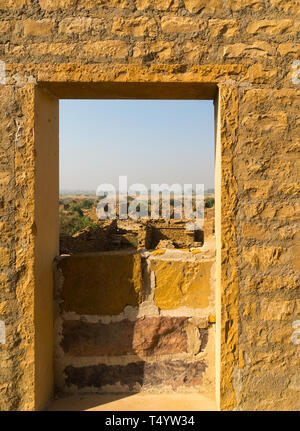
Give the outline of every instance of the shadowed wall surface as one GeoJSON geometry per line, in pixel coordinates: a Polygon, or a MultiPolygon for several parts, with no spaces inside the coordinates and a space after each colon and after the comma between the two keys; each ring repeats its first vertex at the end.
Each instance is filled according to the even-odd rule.
{"type": "Polygon", "coordinates": [[[150,392],[159,393],[182,392],[199,393],[213,395],[215,390],[214,356],[215,342],[215,251],[196,253],[179,250],[165,250],[140,252],[119,251],[62,256],[56,259],[55,275],[55,348],[54,352],[55,382],[57,393],[97,392],[104,393],[117,393],[150,392]]]}

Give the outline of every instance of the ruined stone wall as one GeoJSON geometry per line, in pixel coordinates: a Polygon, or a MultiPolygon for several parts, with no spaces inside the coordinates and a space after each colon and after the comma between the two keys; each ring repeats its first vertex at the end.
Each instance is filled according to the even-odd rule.
{"type": "Polygon", "coordinates": [[[138,91],[137,83],[162,83],[156,97],[168,98],[213,97],[211,88],[218,85],[219,103],[219,197],[215,201],[220,217],[216,222],[217,246],[217,283],[220,311],[216,321],[221,334],[217,342],[220,350],[219,379],[221,409],[299,409],[299,339],[297,326],[299,322],[299,210],[297,173],[299,169],[299,41],[299,0],[113,0],[77,1],[65,0],[0,0],[0,60],[0,82],[1,222],[0,320],[5,324],[5,334],[1,328],[0,363],[0,409],[38,409],[43,407],[47,396],[40,396],[36,366],[36,296],[39,288],[35,276],[36,232],[40,231],[36,223],[36,159],[39,146],[35,139],[36,107],[35,103],[37,88],[44,88],[45,94],[60,97],[119,97],[117,84],[124,83],[123,97],[151,97],[156,87],[145,85],[142,93],[138,91]],[[106,86],[98,88],[98,82],[106,82],[106,86]],[[194,86],[199,83],[204,85],[203,89],[194,86]]]}
{"type": "Polygon", "coordinates": [[[202,253],[162,250],[138,254],[122,251],[62,256],[57,259],[55,268],[56,278],[55,348],[54,353],[55,385],[57,393],[96,392],[137,392],[141,391],[160,392],[201,392],[214,398],[215,386],[215,324],[215,251],[206,249],[202,253]]]}

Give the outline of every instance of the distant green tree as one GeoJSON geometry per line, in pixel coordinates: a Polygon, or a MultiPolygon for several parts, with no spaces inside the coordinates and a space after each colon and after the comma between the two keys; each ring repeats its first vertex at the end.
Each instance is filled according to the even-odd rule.
{"type": "Polygon", "coordinates": [[[82,214],[82,209],[89,209],[93,207],[94,201],[93,199],[83,199],[70,205],[69,210],[72,211],[77,211],[81,216],[82,214]]]}
{"type": "Polygon", "coordinates": [[[83,214],[81,206],[79,202],[78,202],[71,204],[68,209],[69,212],[76,212],[81,216],[83,216],[83,214]]]}
{"type": "Polygon", "coordinates": [[[136,207],[136,211],[139,212],[148,212],[148,205],[147,201],[141,201],[143,202],[139,203],[138,204],[136,207]]]}
{"type": "Polygon", "coordinates": [[[208,197],[204,199],[204,202],[205,208],[211,208],[213,207],[215,203],[215,199],[211,197],[208,197]]]}
{"type": "Polygon", "coordinates": [[[68,235],[73,235],[80,230],[81,230],[87,227],[94,228],[98,227],[97,226],[88,216],[82,216],[76,211],[71,213],[69,212],[65,212],[61,211],[59,215],[60,221],[60,233],[68,235]]]}
{"type": "Polygon", "coordinates": [[[61,198],[60,200],[60,204],[64,204],[69,203],[73,200],[70,198],[61,198]]]}
{"type": "Polygon", "coordinates": [[[88,199],[84,199],[80,202],[82,202],[82,208],[85,209],[91,209],[93,206],[95,202],[94,199],[86,198],[88,199]]]}

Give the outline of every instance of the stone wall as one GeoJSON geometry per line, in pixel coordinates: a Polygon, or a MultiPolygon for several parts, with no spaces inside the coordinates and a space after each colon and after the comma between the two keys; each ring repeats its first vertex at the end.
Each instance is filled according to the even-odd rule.
{"type": "MultiPolygon", "coordinates": [[[[38,233],[45,231],[39,212],[58,194],[54,186],[48,185],[46,196],[38,192],[38,186],[43,180],[43,171],[37,168],[42,142],[36,133],[40,111],[56,126],[55,115],[37,95],[41,92],[54,103],[57,98],[217,98],[217,131],[218,141],[216,160],[217,313],[216,317],[217,391],[221,408],[225,410],[299,409],[299,374],[297,368],[299,360],[299,189],[297,173],[299,169],[299,58],[299,0],[293,0],[108,0],[0,0],[0,83],[1,225],[0,317],[1,323],[0,367],[0,405],[2,410],[43,408],[52,392],[51,361],[51,311],[41,311],[39,300],[45,290],[37,275],[38,233]],[[49,371],[42,373],[44,362],[49,371]]],[[[57,250],[53,243],[43,260],[48,272],[57,250]]],[[[54,216],[49,228],[49,236],[54,236],[58,228],[54,216]]],[[[46,297],[51,297],[51,289],[47,287],[46,297]]],[[[50,134],[54,148],[58,142],[50,134]]]]}
{"type": "Polygon", "coordinates": [[[195,254],[182,251],[159,250],[152,252],[137,253],[122,251],[57,257],[55,268],[56,289],[55,346],[54,359],[56,392],[61,393],[92,392],[137,392],[141,391],[160,392],[201,392],[214,397],[215,387],[215,303],[215,258],[213,250],[195,254]]]}

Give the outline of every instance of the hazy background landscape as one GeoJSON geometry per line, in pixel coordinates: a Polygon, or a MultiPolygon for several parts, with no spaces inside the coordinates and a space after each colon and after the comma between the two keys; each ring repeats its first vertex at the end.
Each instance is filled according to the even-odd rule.
{"type": "Polygon", "coordinates": [[[60,191],[65,194],[95,194],[97,186],[104,183],[113,184],[118,190],[118,180],[120,175],[128,175],[128,185],[141,182],[149,189],[152,183],[182,184],[204,184],[206,189],[214,189],[214,117],[212,101],[194,101],[108,100],[61,100],[60,105],[60,191]]]}
{"type": "MultiPolygon", "coordinates": [[[[177,220],[165,221],[158,226],[151,218],[148,224],[140,219],[123,221],[119,219],[117,206],[117,220],[99,220],[96,213],[97,204],[100,198],[96,196],[96,189],[101,184],[112,184],[118,193],[120,176],[127,176],[128,186],[137,183],[144,184],[149,192],[143,196],[143,202],[137,206],[137,212],[141,211],[141,204],[151,215],[151,205],[155,205],[150,198],[151,184],[180,184],[183,190],[184,184],[190,184],[189,191],[190,196],[194,195],[197,184],[205,184],[205,237],[211,236],[214,232],[214,122],[213,103],[209,101],[172,101],[96,100],[61,100],[60,105],[60,235],[61,253],[107,250],[128,247],[164,247],[173,248],[203,245],[204,235],[186,236],[184,216],[179,225],[177,220]],[[153,238],[150,240],[150,230],[153,238]]],[[[174,196],[170,197],[171,219],[174,219],[174,196]]],[[[133,200],[133,195],[128,195],[127,208],[133,200]]]]}

